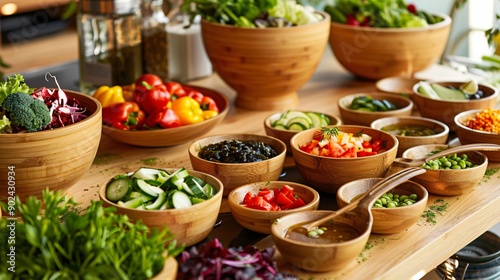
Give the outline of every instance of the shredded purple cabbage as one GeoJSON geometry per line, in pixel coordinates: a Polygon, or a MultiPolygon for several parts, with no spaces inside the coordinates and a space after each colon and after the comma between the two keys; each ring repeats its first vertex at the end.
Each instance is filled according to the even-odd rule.
{"type": "Polygon", "coordinates": [[[247,280],[253,279],[286,280],[298,279],[296,276],[284,274],[279,272],[274,257],[275,248],[270,247],[260,250],[254,246],[224,248],[217,238],[213,240],[200,244],[198,247],[194,246],[183,252],[179,257],[179,268],[178,279],[198,279],[215,280],[224,279],[247,280]]]}

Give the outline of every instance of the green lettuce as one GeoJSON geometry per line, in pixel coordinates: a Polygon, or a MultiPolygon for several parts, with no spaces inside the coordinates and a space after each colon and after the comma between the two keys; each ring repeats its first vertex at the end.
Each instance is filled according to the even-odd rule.
{"type": "Polygon", "coordinates": [[[26,85],[24,78],[21,74],[15,74],[13,75],[8,77],[6,81],[4,82],[0,82],[0,105],[1,105],[6,97],[11,94],[14,93],[20,92],[30,94],[35,90],[26,85]]]}

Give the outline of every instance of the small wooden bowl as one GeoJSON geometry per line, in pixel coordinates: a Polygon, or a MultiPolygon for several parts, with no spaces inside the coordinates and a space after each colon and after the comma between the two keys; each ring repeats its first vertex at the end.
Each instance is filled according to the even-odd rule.
{"type": "Polygon", "coordinates": [[[205,49],[214,69],[224,81],[237,92],[235,104],[239,107],[251,110],[284,110],[295,107],[299,101],[296,91],[308,81],[318,66],[328,43],[328,35],[330,27],[330,17],[326,12],[316,11],[325,18],[317,23],[286,28],[245,28],[215,23],[202,20],[201,24],[202,36],[205,49]]]}
{"type": "MultiPolygon", "coordinates": [[[[499,94],[497,89],[491,85],[479,83],[479,89],[483,91],[484,97],[480,99],[472,100],[447,100],[433,99],[418,92],[419,84],[416,84],[413,89],[412,99],[417,107],[421,116],[437,120],[447,125],[450,129],[450,131],[456,131],[456,125],[454,121],[455,116],[460,113],[471,110],[478,109],[495,108],[497,100],[499,94]]],[[[465,82],[447,82],[443,81],[437,83],[443,86],[450,86],[457,88],[465,82]]]]}
{"type": "MultiPolygon", "coordinates": [[[[472,190],[476,187],[482,179],[488,166],[488,159],[483,153],[472,151],[468,152],[465,152],[471,162],[473,162],[476,166],[472,168],[455,170],[429,170],[425,173],[412,178],[411,180],[424,186],[428,192],[436,195],[449,196],[455,196],[463,194],[472,190]]],[[[403,153],[403,158],[422,158],[434,151],[448,147],[447,145],[423,145],[411,148],[403,153]]],[[[390,173],[399,171],[399,167],[392,166],[390,172],[390,173]]]]}
{"type": "Polygon", "coordinates": [[[87,95],[67,90],[64,90],[69,98],[76,98],[86,110],[87,118],[74,124],[50,130],[13,134],[0,134],[0,165],[5,169],[0,174],[0,184],[5,191],[0,194],[0,201],[7,201],[7,186],[15,187],[15,193],[23,201],[29,196],[36,196],[41,198],[42,192],[47,188],[53,191],[59,190],[64,193],[82,177],[86,174],[94,159],[101,139],[102,117],[102,108],[99,101],[87,95]]]}
{"type": "Polygon", "coordinates": [[[302,184],[292,182],[280,181],[264,181],[244,185],[236,188],[231,191],[228,197],[228,202],[233,216],[240,225],[250,230],[265,234],[271,234],[271,226],[275,221],[277,219],[287,214],[304,211],[315,210],[319,207],[319,193],[312,188],[302,184]],[[247,193],[250,192],[256,195],[260,189],[266,188],[271,190],[280,189],[284,184],[288,185],[294,189],[294,193],[304,200],[306,205],[298,208],[278,211],[267,211],[249,208],[242,204],[244,198],[247,193]]]}
{"type": "Polygon", "coordinates": [[[271,227],[272,237],[277,249],[286,261],[303,270],[315,272],[325,272],[338,270],[356,264],[355,260],[363,250],[370,236],[370,229],[373,224],[373,220],[369,216],[356,213],[351,213],[354,215],[344,215],[336,217],[336,221],[340,222],[354,228],[358,232],[362,234],[356,238],[351,240],[339,243],[316,244],[297,241],[287,238],[286,234],[291,227],[300,223],[305,223],[314,221],[332,213],[332,211],[320,210],[293,213],[286,215],[277,220],[271,227]]]}
{"type": "MultiPolygon", "coordinates": [[[[456,126],[456,133],[459,139],[461,144],[487,143],[496,144],[500,144],[500,134],[485,132],[477,130],[472,129],[464,125],[467,119],[472,118],[478,113],[479,113],[483,110],[470,110],[457,114],[455,117],[454,122],[456,126]]],[[[489,161],[496,162],[500,162],[500,152],[493,152],[485,151],[481,153],[483,153],[487,156],[489,161]]]]}
{"type": "Polygon", "coordinates": [[[276,138],[264,135],[250,134],[224,134],[218,135],[210,136],[197,140],[189,146],[188,152],[191,164],[194,170],[207,173],[212,175],[219,179],[224,184],[224,196],[226,196],[236,187],[250,183],[265,181],[271,181],[278,180],[282,171],[286,154],[286,145],[280,140],[276,138]],[[215,162],[203,159],[198,156],[200,149],[205,146],[211,144],[218,143],[225,140],[258,141],[271,146],[274,148],[278,155],[272,158],[258,162],[244,163],[225,163],[215,162]]]}
{"type": "MultiPolygon", "coordinates": [[[[105,207],[115,207],[118,213],[127,215],[132,221],[141,220],[146,225],[151,228],[161,228],[165,226],[173,233],[178,243],[188,246],[194,245],[206,238],[213,228],[215,224],[220,210],[224,187],[221,181],[211,175],[200,172],[189,170],[190,174],[212,185],[216,191],[215,195],[210,199],[187,208],[179,209],[155,210],[144,210],[128,208],[123,207],[107,199],[106,194],[107,183],[103,184],[99,190],[99,197],[105,207]]],[[[168,172],[173,172],[179,169],[175,168],[164,168],[168,172]]]]}
{"type": "MultiPolygon", "coordinates": [[[[421,216],[427,206],[428,194],[427,190],[419,184],[411,181],[406,181],[389,191],[394,194],[403,195],[418,194],[418,201],[412,205],[394,208],[372,208],[373,222],[372,233],[381,234],[395,234],[407,230],[415,224],[421,216]]],[[[343,185],[339,189],[337,193],[337,201],[339,208],[341,208],[352,202],[356,198],[365,193],[383,178],[368,178],[353,181],[343,185]]]]}
{"type": "MultiPolygon", "coordinates": [[[[267,135],[277,138],[284,142],[287,148],[287,154],[292,154],[291,149],[290,142],[291,138],[299,131],[288,130],[275,128],[271,125],[275,121],[283,114],[281,113],[274,113],[266,118],[264,121],[264,128],[267,135]]],[[[330,121],[330,125],[339,125],[343,123],[340,118],[336,116],[321,113],[327,116],[330,121]]]]}
{"type": "Polygon", "coordinates": [[[104,125],[102,129],[103,133],[114,140],[123,143],[136,146],[147,147],[161,147],[178,145],[188,143],[194,138],[198,137],[207,133],[221,123],[229,111],[229,102],[226,96],[216,91],[206,88],[194,86],[189,86],[214,99],[220,111],[218,115],[202,122],[173,128],[149,130],[123,130],[104,125]]]}
{"type": "Polygon", "coordinates": [[[345,96],[339,99],[337,104],[343,124],[352,125],[358,125],[369,126],[375,120],[386,117],[403,116],[408,116],[412,115],[413,103],[409,98],[388,93],[372,92],[365,93],[358,93],[345,96]],[[385,100],[392,102],[398,109],[389,111],[368,112],[359,110],[354,110],[349,108],[352,102],[355,98],[362,96],[370,96],[374,99],[385,100]]]}
{"type": "Polygon", "coordinates": [[[436,134],[427,136],[409,136],[395,135],[399,142],[397,157],[400,157],[404,151],[412,147],[427,144],[445,144],[447,141],[449,132],[449,128],[443,123],[432,119],[414,116],[407,116],[405,117],[391,117],[378,119],[371,123],[371,128],[386,131],[384,128],[390,125],[415,125],[429,128],[436,132],[436,134]]]}
{"type": "Polygon", "coordinates": [[[382,79],[377,81],[375,85],[377,89],[382,92],[397,94],[407,96],[411,96],[413,93],[413,88],[415,84],[422,80],[412,77],[396,76],[394,77],[390,77],[382,79]]]}
{"type": "Polygon", "coordinates": [[[317,129],[312,129],[297,133],[291,140],[293,158],[301,176],[307,180],[308,184],[317,190],[329,193],[336,193],[340,186],[353,180],[369,178],[383,177],[386,172],[396,157],[398,146],[398,142],[397,138],[389,133],[363,126],[343,125],[337,126],[341,131],[355,134],[361,131],[373,137],[373,139],[380,139],[386,142],[386,150],[376,155],[356,158],[337,158],[318,156],[307,153],[299,149],[300,146],[310,142],[317,129]]]}
{"type": "Polygon", "coordinates": [[[332,50],[339,63],[350,72],[360,77],[377,80],[388,77],[413,74],[429,67],[439,59],[445,49],[450,31],[452,20],[448,15],[435,13],[434,15],[443,18],[443,21],[426,27],[406,28],[382,28],[355,26],[333,22],[331,24],[329,42],[332,50]]]}
{"type": "Polygon", "coordinates": [[[164,265],[161,271],[157,274],[150,279],[152,280],[175,280],[177,276],[178,265],[177,260],[173,257],[168,257],[165,261],[164,265]]]}

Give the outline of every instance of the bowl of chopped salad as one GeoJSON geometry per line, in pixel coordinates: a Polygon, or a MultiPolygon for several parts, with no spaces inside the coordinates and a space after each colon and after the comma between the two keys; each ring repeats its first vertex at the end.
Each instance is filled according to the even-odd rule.
{"type": "MultiPolygon", "coordinates": [[[[465,111],[456,115],[454,119],[456,126],[456,132],[461,144],[487,143],[496,144],[500,144],[500,110],[491,108],[487,108],[485,109],[478,109],[465,111]]],[[[483,153],[487,156],[489,161],[500,162],[500,152],[484,151],[483,153]]]]}
{"type": "Polygon", "coordinates": [[[306,179],[309,185],[319,191],[335,194],[340,186],[353,180],[369,178],[383,177],[395,158],[399,143],[396,137],[390,133],[364,126],[348,125],[338,125],[311,129],[297,133],[291,140],[292,154],[296,165],[302,177],[306,179]]]}
{"type": "Polygon", "coordinates": [[[330,15],[332,20],[329,40],[330,46],[339,63],[348,71],[359,77],[375,80],[395,76],[409,76],[427,68],[439,59],[446,47],[451,26],[451,18],[447,15],[439,13],[429,13],[421,10],[413,4],[407,4],[403,1],[387,1],[375,0],[361,1],[339,0],[334,4],[325,6],[324,10],[330,15]]]}
{"type": "Polygon", "coordinates": [[[202,16],[201,29],[205,49],[215,71],[237,93],[235,103],[239,107],[252,110],[286,110],[298,104],[298,97],[296,91],[307,82],[319,64],[327,45],[330,26],[330,15],[301,5],[293,1],[284,0],[255,2],[251,1],[221,1],[192,0],[183,2],[188,12],[192,3],[197,4],[194,13],[202,16]]]}
{"type": "MultiPolygon", "coordinates": [[[[34,89],[25,84],[22,75],[17,74],[7,78],[5,82],[1,83],[0,118],[0,155],[0,165],[8,169],[0,174],[0,184],[16,194],[23,200],[30,196],[41,196],[44,189],[65,191],[77,182],[89,169],[96,155],[101,136],[102,120],[101,105],[97,100],[87,95],[68,90],[45,88],[34,89]]],[[[0,195],[1,201],[6,201],[8,193],[4,192],[0,195]]]]}

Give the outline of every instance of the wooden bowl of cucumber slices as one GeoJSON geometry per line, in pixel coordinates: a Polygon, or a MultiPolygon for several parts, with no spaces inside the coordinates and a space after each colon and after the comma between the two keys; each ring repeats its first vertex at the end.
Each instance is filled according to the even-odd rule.
{"type": "Polygon", "coordinates": [[[199,242],[208,236],[216,222],[222,201],[223,185],[221,181],[212,175],[183,168],[168,168],[162,169],[143,167],[129,173],[116,175],[99,188],[99,196],[104,206],[116,208],[118,213],[127,215],[132,221],[141,220],[146,225],[151,228],[167,227],[174,235],[178,243],[190,246],[199,242]]]}
{"type": "Polygon", "coordinates": [[[273,113],[264,120],[264,126],[266,134],[269,136],[277,138],[284,142],[287,148],[287,154],[291,154],[290,140],[298,132],[312,128],[318,128],[322,126],[335,125],[343,124],[340,118],[336,116],[320,112],[310,111],[288,110],[289,111],[278,113],[273,113]]]}

